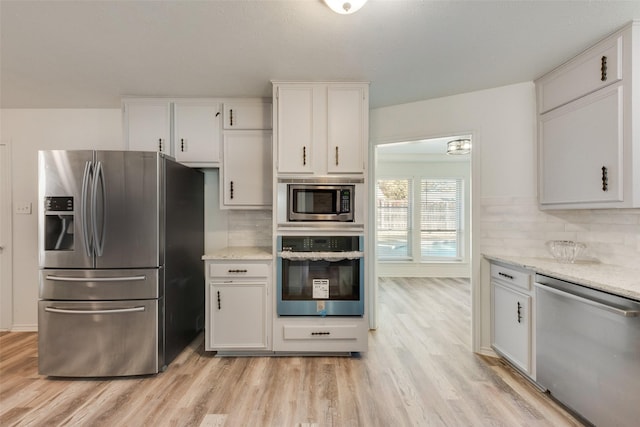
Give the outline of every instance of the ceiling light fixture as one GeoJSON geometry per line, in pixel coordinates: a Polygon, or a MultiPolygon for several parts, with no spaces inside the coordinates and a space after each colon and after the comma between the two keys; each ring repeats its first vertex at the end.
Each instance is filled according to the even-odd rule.
{"type": "Polygon", "coordinates": [[[365,4],[367,0],[324,0],[328,7],[332,9],[335,12],[341,14],[351,14],[357,11],[365,4]]]}
{"type": "Polygon", "coordinates": [[[458,139],[447,142],[447,155],[456,155],[469,154],[471,150],[471,139],[458,139]]]}

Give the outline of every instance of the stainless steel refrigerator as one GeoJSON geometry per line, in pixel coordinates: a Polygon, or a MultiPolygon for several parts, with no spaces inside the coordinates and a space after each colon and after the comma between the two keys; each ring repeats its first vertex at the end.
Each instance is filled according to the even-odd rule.
{"type": "Polygon", "coordinates": [[[204,326],[204,270],[200,261],[204,250],[204,180],[202,172],[179,164],[161,154],[150,152],[85,150],[81,151],[39,151],[39,259],[40,265],[38,327],[39,374],[52,376],[93,377],[153,374],[163,370],[195,337],[204,326]]]}

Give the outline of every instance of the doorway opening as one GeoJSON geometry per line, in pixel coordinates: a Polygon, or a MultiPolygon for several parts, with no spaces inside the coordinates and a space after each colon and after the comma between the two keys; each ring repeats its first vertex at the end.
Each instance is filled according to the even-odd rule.
{"type": "Polygon", "coordinates": [[[459,154],[446,153],[457,145],[467,149],[473,145],[473,134],[462,133],[421,139],[391,141],[375,145],[371,188],[372,192],[371,231],[373,242],[371,246],[374,260],[373,318],[371,324],[376,327],[377,285],[379,278],[406,277],[441,278],[463,278],[469,281],[472,275],[472,152],[468,150],[459,154]]]}

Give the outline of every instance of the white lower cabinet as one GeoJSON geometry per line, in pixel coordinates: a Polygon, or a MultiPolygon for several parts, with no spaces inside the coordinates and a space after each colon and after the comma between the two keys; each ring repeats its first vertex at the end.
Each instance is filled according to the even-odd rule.
{"type": "Polygon", "coordinates": [[[494,350],[509,361],[526,375],[535,380],[535,369],[533,345],[533,311],[534,303],[530,272],[497,264],[491,264],[492,326],[492,346],[494,350]]]}
{"type": "Polygon", "coordinates": [[[227,351],[234,352],[269,350],[270,346],[269,334],[270,328],[270,262],[264,261],[207,261],[207,274],[208,280],[206,292],[207,312],[205,342],[205,350],[223,352],[227,351]]]}

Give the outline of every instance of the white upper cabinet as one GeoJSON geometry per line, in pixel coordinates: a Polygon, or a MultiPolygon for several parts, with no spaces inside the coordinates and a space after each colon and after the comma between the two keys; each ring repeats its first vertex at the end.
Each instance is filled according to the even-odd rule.
{"type": "Polygon", "coordinates": [[[174,155],[177,161],[187,164],[215,164],[220,162],[220,139],[221,135],[220,122],[221,103],[213,101],[188,100],[174,102],[174,155]]]}
{"type": "Polygon", "coordinates": [[[327,125],[328,173],[362,173],[364,169],[364,155],[367,142],[365,138],[367,131],[363,127],[368,116],[368,101],[365,105],[366,95],[364,86],[346,86],[335,85],[327,87],[327,125]]]}
{"type": "Polygon", "coordinates": [[[275,97],[274,101],[277,109],[274,125],[276,134],[278,157],[277,155],[278,173],[314,173],[313,167],[314,114],[314,85],[300,85],[296,84],[292,86],[280,85],[274,88],[275,97]]]}
{"type": "Polygon", "coordinates": [[[268,130],[272,128],[272,104],[265,102],[241,100],[224,103],[224,122],[223,126],[224,130],[268,130]]]}
{"type": "Polygon", "coordinates": [[[368,135],[368,83],[298,83],[274,82],[274,101],[276,108],[274,118],[274,129],[276,160],[278,174],[310,174],[314,175],[341,174],[363,174],[365,169],[368,135]]]}
{"type": "Polygon", "coordinates": [[[271,132],[265,130],[261,131],[228,131],[224,132],[223,151],[224,161],[223,165],[222,194],[221,208],[259,209],[270,208],[272,201],[272,155],[271,132]]]}
{"type": "Polygon", "coordinates": [[[129,150],[136,151],[158,151],[168,155],[174,155],[171,151],[171,102],[167,100],[127,100],[123,102],[123,127],[125,132],[124,137],[125,143],[129,150]]]}
{"type": "Polygon", "coordinates": [[[623,76],[622,57],[623,37],[619,35],[611,38],[595,46],[562,67],[539,80],[538,85],[539,98],[538,113],[544,113],[597,90],[622,80],[623,76]]]}
{"type": "Polygon", "coordinates": [[[536,81],[538,109],[539,201],[541,209],[640,208],[640,92],[637,88],[640,84],[640,22],[634,22],[555,70],[536,81]]]}
{"type": "Polygon", "coordinates": [[[189,166],[198,167],[218,167],[220,162],[222,103],[212,99],[164,99],[142,98],[128,98],[123,101],[123,125],[125,145],[129,150],[152,151],[158,151],[173,157],[178,161],[189,166]]]}

